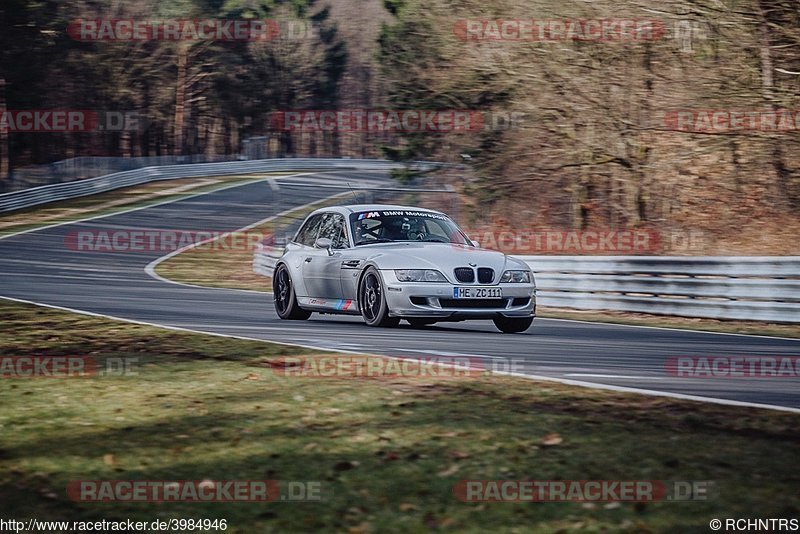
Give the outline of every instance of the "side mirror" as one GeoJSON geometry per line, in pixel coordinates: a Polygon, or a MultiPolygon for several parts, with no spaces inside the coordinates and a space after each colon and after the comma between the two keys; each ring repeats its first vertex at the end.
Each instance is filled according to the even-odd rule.
{"type": "Polygon", "coordinates": [[[315,248],[326,249],[329,255],[333,255],[332,250],[333,243],[331,239],[327,238],[318,238],[315,243],[315,248]]]}
{"type": "Polygon", "coordinates": [[[480,248],[480,243],[478,241],[472,240],[471,239],[471,243],[474,247],[479,248],[480,248]]]}

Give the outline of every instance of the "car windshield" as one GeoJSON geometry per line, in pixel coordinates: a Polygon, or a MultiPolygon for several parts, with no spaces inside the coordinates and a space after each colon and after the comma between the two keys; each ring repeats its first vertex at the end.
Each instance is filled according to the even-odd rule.
{"type": "Polygon", "coordinates": [[[406,210],[377,210],[354,213],[350,215],[350,219],[355,245],[361,245],[384,242],[393,242],[414,241],[472,245],[461,229],[451,220],[445,216],[434,212],[406,210]]]}

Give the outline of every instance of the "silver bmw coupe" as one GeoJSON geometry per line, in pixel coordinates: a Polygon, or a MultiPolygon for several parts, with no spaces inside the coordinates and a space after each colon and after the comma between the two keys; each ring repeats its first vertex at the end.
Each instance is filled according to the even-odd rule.
{"type": "Polygon", "coordinates": [[[274,308],[281,319],[307,320],[312,313],[361,315],[368,326],[396,327],[402,318],[415,327],[422,327],[436,322],[491,319],[501,332],[512,333],[524,332],[531,326],[535,313],[535,277],[526,263],[498,252],[479,248],[448,216],[440,212],[414,207],[387,205],[350,205],[318,209],[308,216],[277,262],[273,276],[274,308]]]}

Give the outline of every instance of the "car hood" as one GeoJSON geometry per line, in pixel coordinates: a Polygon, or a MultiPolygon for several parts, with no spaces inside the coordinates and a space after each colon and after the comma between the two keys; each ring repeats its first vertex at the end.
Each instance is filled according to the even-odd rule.
{"type": "Polygon", "coordinates": [[[435,269],[440,271],[451,281],[455,281],[453,270],[457,267],[466,267],[472,265],[479,267],[488,267],[494,269],[495,273],[501,274],[505,269],[530,269],[523,261],[507,256],[500,252],[463,245],[436,243],[425,243],[403,242],[371,245],[356,247],[357,251],[363,253],[366,260],[372,262],[380,269],[435,269]]]}

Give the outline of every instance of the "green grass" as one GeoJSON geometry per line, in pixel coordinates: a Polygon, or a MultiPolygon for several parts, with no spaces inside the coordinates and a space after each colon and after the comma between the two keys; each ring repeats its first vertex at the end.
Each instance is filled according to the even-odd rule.
{"type": "Polygon", "coordinates": [[[139,357],[138,375],[61,379],[0,379],[0,498],[6,516],[55,520],[189,518],[227,518],[230,532],[346,531],[359,532],[491,531],[514,532],[705,532],[712,517],[793,517],[800,511],[800,473],[794,466],[800,453],[799,417],[794,414],[624,394],[497,376],[462,379],[331,379],[279,377],[272,370],[277,357],[308,352],[302,348],[173,331],[16,304],[0,303],[3,319],[0,356],[51,355],[90,355],[100,362],[113,357],[139,357]],[[463,503],[453,498],[452,487],[460,479],[517,479],[521,478],[715,480],[720,494],[705,502],[604,505],[589,506],[577,503],[463,503]],[[177,480],[226,479],[320,480],[326,501],[304,503],[77,503],[65,496],[67,482],[79,479],[177,480]],[[542,439],[556,432],[564,441],[547,447],[542,439]]]}

